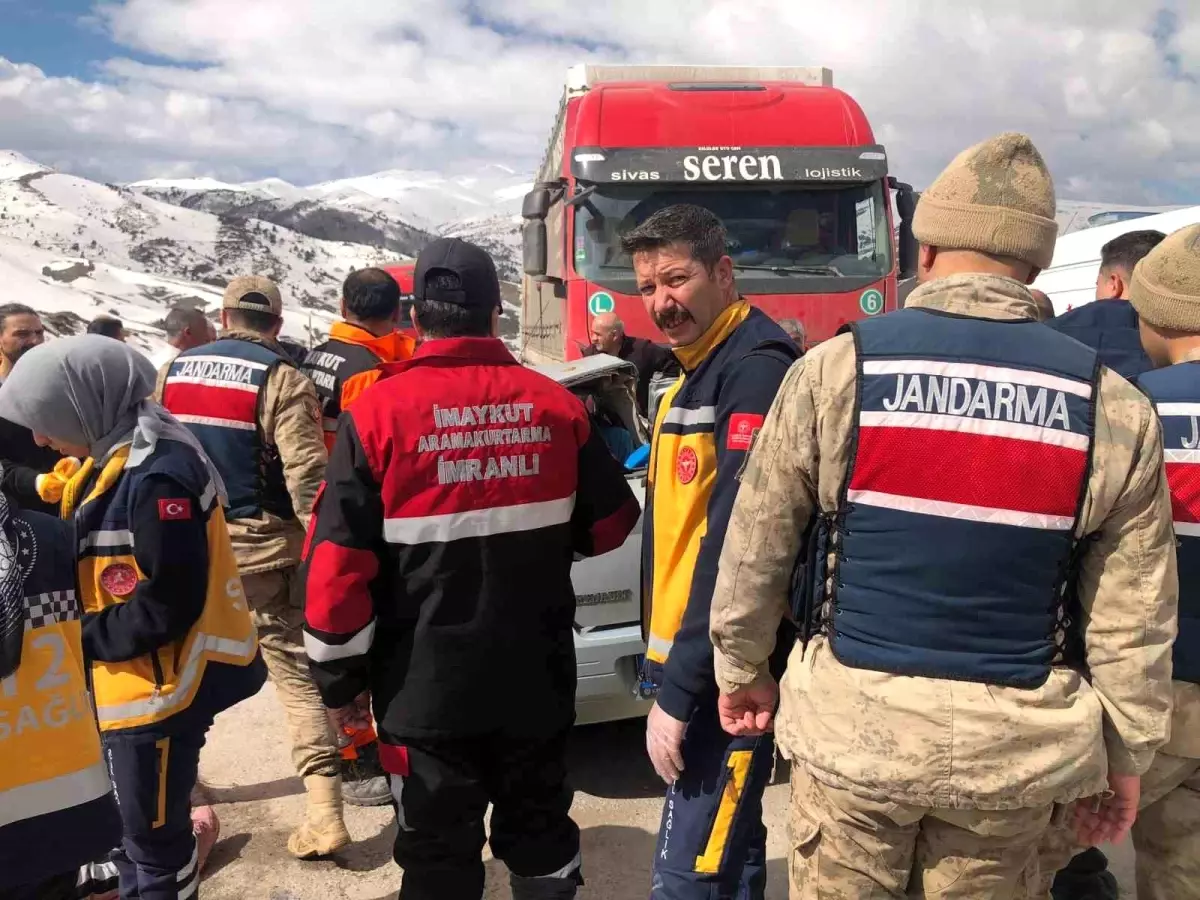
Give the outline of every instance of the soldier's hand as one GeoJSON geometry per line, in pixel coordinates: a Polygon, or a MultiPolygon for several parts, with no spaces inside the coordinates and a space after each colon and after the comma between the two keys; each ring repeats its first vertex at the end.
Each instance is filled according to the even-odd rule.
{"type": "Polygon", "coordinates": [[[687,724],[674,718],[660,708],[656,701],[652,707],[647,718],[646,745],[648,754],[657,773],[668,785],[673,784],[683,771],[682,742],[687,724]]]}
{"type": "Polygon", "coordinates": [[[1092,846],[1104,843],[1115,843],[1124,840],[1136,818],[1140,799],[1140,776],[1109,773],[1109,792],[1098,797],[1084,799],[1077,802],[1075,810],[1075,823],[1077,836],[1083,845],[1092,846]]]}
{"type": "Polygon", "coordinates": [[[723,730],[734,736],[760,736],[773,728],[773,719],[778,700],[778,685],[771,676],[766,676],[731,694],[721,694],[718,699],[718,713],[723,730]]]}
{"type": "Polygon", "coordinates": [[[340,744],[347,734],[352,734],[356,731],[372,728],[370,696],[365,692],[357,697],[354,702],[345,706],[327,710],[336,737],[340,744]]]}

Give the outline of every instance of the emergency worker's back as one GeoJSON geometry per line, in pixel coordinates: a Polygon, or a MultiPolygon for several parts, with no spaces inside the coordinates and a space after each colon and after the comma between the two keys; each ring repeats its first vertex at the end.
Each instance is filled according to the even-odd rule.
{"type": "Polygon", "coordinates": [[[345,626],[322,613],[322,607],[342,598],[334,585],[348,569],[371,581],[373,607],[372,690],[384,732],[394,736],[480,733],[500,728],[550,733],[567,725],[573,712],[575,673],[572,632],[575,604],[570,572],[575,553],[590,555],[618,547],[637,519],[637,504],[579,400],[555,382],[519,364],[497,339],[467,338],[431,341],[410,361],[385,367],[386,375],[345,413],[327,477],[342,499],[336,508],[319,500],[308,562],[309,655],[318,660],[349,639],[345,626]],[[504,714],[518,696],[531,714],[515,723],[504,714]],[[362,546],[358,537],[375,529],[373,547],[362,546]]]}
{"type": "Polygon", "coordinates": [[[80,608],[75,592],[70,525],[41,513],[14,514],[16,542],[3,548],[4,579],[11,577],[11,566],[26,566],[29,570],[24,585],[24,633],[20,662],[15,672],[0,681],[0,894],[15,884],[30,885],[71,870],[109,851],[120,839],[121,827],[102,753],[81,644],[80,608]]]}

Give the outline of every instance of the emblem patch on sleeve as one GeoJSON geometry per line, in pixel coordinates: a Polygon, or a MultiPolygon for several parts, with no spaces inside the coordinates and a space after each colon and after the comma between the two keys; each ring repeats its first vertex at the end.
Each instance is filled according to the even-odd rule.
{"type": "Polygon", "coordinates": [[[747,452],[751,449],[753,442],[765,419],[763,415],[740,413],[730,415],[727,437],[726,450],[747,452]]]}

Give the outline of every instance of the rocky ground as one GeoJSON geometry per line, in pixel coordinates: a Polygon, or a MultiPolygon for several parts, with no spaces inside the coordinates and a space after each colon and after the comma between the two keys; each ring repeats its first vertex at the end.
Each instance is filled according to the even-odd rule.
{"type": "MultiPolygon", "coordinates": [[[[389,809],[348,809],[348,825],[358,843],[334,860],[303,864],[288,857],[285,847],[288,831],[303,811],[302,785],[291,771],[281,709],[270,685],[255,698],[218,718],[202,758],[201,776],[217,806],[222,825],[222,836],[207,866],[202,895],[206,900],[386,900],[395,896],[401,876],[389,857],[394,830],[389,809]]],[[[645,760],[642,725],[637,721],[576,729],[571,752],[571,767],[577,793],[573,813],[581,827],[587,884],[580,892],[580,900],[635,900],[646,897],[663,788],[645,760]]],[[[787,897],[785,851],[787,784],[776,784],[767,790],[765,815],[770,832],[768,900],[783,900],[787,897]]],[[[509,897],[504,866],[488,859],[487,900],[509,897]]],[[[1130,855],[1125,847],[1111,853],[1122,880],[1131,884],[1130,855]]]]}

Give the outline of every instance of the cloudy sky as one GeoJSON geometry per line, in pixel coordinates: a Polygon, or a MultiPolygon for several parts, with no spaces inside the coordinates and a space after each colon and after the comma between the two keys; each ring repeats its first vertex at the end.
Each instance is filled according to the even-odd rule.
{"type": "Polygon", "coordinates": [[[923,187],[958,149],[992,133],[1013,128],[1030,132],[1052,165],[1061,196],[1130,203],[1200,202],[1200,4],[1185,0],[758,0],[331,0],[0,0],[0,145],[62,168],[111,181],[156,176],[208,175],[232,181],[276,175],[300,184],[393,168],[469,171],[491,161],[530,171],[545,145],[566,68],[577,61],[829,65],[836,83],[860,101],[890,153],[892,172],[923,187]]]}

